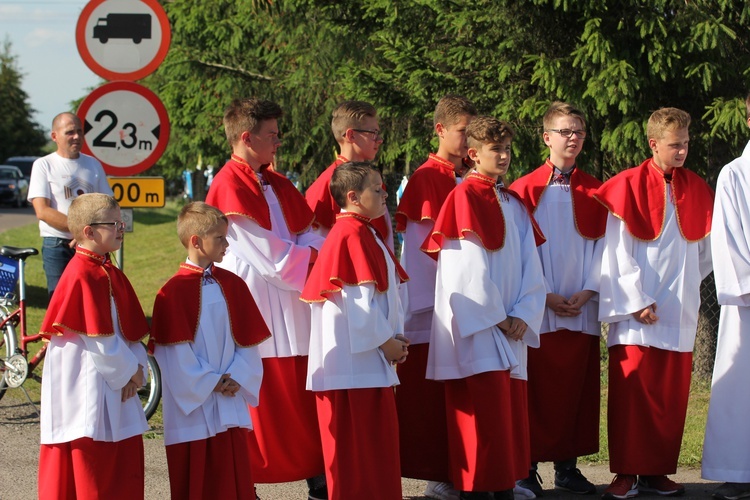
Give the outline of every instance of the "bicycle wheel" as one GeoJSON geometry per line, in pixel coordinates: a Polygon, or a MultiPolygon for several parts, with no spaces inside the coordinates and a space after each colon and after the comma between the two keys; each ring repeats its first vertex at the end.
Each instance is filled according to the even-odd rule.
{"type": "Polygon", "coordinates": [[[151,418],[156,411],[160,401],[162,388],[161,387],[161,373],[157,363],[153,356],[148,356],[148,364],[146,385],[138,391],[144,410],[145,415],[147,420],[151,418]]]}
{"type": "MultiPolygon", "coordinates": [[[[7,324],[3,330],[2,340],[0,338],[0,400],[4,396],[7,389],[7,384],[5,378],[5,361],[16,353],[17,345],[17,340],[15,330],[12,324],[7,324]]],[[[0,314],[0,322],[6,317],[0,314]]]]}

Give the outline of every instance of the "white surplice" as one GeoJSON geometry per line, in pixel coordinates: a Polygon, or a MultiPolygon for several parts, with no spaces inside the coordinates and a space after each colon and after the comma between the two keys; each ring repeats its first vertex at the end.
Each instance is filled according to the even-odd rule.
{"type": "MultiPolygon", "coordinates": [[[[598,292],[601,261],[602,240],[592,240],[584,238],[578,233],[575,224],[570,186],[552,183],[545,189],[534,215],[547,241],[538,248],[548,293],[555,293],[568,298],[575,293],[585,290],[598,292]]],[[[546,309],[541,327],[542,334],[563,329],[597,336],[601,336],[601,327],[598,318],[598,295],[596,294],[581,307],[581,314],[574,317],[559,316],[549,308],[546,309]]]]}
{"type": "Polygon", "coordinates": [[[310,350],[308,362],[307,389],[314,391],[363,388],[389,387],[399,383],[395,368],[388,362],[379,346],[397,334],[403,333],[403,314],[397,289],[398,278],[393,261],[379,237],[375,236],[375,241],[383,252],[387,268],[389,288],[386,292],[378,292],[374,284],[344,285],[342,291],[331,295],[331,300],[312,303],[312,324],[310,350]]]}
{"type": "Polygon", "coordinates": [[[257,406],[263,369],[258,347],[238,347],[232,337],[230,321],[226,301],[217,282],[202,286],[200,318],[194,342],[155,346],[155,355],[161,370],[163,386],[162,403],[164,422],[164,443],[168,445],[204,439],[212,437],[233,427],[253,428],[247,406],[257,406]],[[213,390],[224,373],[230,373],[232,378],[241,386],[234,397],[225,396],[213,390]]]}
{"type": "Polygon", "coordinates": [[[696,242],[688,242],[681,234],[677,224],[675,208],[672,202],[671,187],[668,183],[665,222],[660,236],[655,241],[641,241],[632,236],[622,221],[610,213],[607,222],[601,268],[599,321],[609,323],[608,347],[621,344],[647,346],[678,352],[692,352],[696,334],[700,301],[700,283],[712,270],[710,236],[696,242]],[[632,314],[654,303],[658,322],[648,325],[638,322],[632,314]]]}
{"type": "Polygon", "coordinates": [[[85,437],[98,441],[117,442],[143,433],[149,428],[138,395],[121,402],[121,390],[135,373],[139,365],[145,370],[147,366],[147,353],[142,343],[127,341],[121,333],[114,299],[110,298],[111,313],[115,334],[110,336],[89,336],[67,330],[61,335],[51,337],[43,369],[41,421],[41,444],[59,444],[85,437]]]}
{"type": "Polygon", "coordinates": [[[227,238],[230,243],[225,258],[218,266],[233,272],[246,282],[273,337],[260,344],[261,357],[287,357],[308,354],[310,330],[310,305],[298,300],[307,276],[311,247],[319,250],[325,240],[310,229],[300,234],[291,234],[287,226],[280,206],[273,189],[265,189],[263,193],[270,209],[272,229],[266,230],[252,220],[238,215],[230,215],[227,238]]]}
{"type": "Polygon", "coordinates": [[[442,380],[464,378],[484,372],[510,370],[513,378],[526,379],[526,346],[539,347],[539,332],[546,301],[546,291],[530,218],[523,205],[513,197],[500,197],[505,223],[505,240],[503,248],[496,251],[487,251],[474,233],[467,232],[464,239],[445,240],[438,259],[434,313],[427,366],[427,379],[442,380]],[[528,325],[523,341],[509,340],[496,325],[509,316],[518,317],[528,325]]]}
{"type": "Polygon", "coordinates": [[[712,253],[717,264],[714,270],[717,293],[721,309],[718,338],[702,463],[702,478],[728,482],[750,482],[750,344],[744,337],[750,334],[750,142],[740,157],[725,166],[718,177],[712,227],[712,253]]]}

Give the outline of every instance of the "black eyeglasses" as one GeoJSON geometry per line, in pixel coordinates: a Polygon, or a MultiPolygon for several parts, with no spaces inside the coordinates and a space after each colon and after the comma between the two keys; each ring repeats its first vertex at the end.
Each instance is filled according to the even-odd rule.
{"type": "Polygon", "coordinates": [[[125,222],[121,221],[112,221],[110,222],[93,222],[88,225],[92,226],[96,226],[99,225],[106,226],[110,226],[114,229],[118,231],[124,231],[124,230],[126,226],[125,222]]]}
{"type": "Polygon", "coordinates": [[[587,133],[586,130],[559,129],[548,129],[547,132],[555,132],[559,133],[562,137],[566,138],[570,138],[574,134],[581,139],[585,138],[587,133]]]}
{"type": "Polygon", "coordinates": [[[350,129],[353,131],[361,133],[368,133],[373,135],[373,140],[383,139],[383,138],[380,134],[380,130],[376,130],[356,129],[350,129]]]}

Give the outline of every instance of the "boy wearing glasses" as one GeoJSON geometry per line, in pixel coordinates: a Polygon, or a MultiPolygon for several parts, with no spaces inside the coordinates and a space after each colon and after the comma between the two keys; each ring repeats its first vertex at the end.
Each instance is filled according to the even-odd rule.
{"type": "MultiPolygon", "coordinates": [[[[331,229],[341,208],[337,205],[330,192],[329,185],[334,170],[340,165],[347,162],[373,161],[383,141],[381,134],[376,110],[372,104],[361,101],[344,101],[335,108],[332,114],[331,128],[340,150],[336,159],[310,186],[306,192],[305,197],[309,206],[315,214],[314,226],[317,233],[325,237],[331,229]]],[[[382,239],[393,249],[393,236],[390,216],[387,211],[384,215],[376,219],[373,224],[382,239]]]]}
{"type": "Polygon", "coordinates": [[[445,397],[443,384],[425,378],[427,360],[435,297],[436,261],[421,251],[420,247],[433,228],[439,212],[448,195],[461,180],[468,149],[465,130],[477,113],[473,104],[466,98],[449,94],[440,99],[434,111],[434,127],[439,143],[437,153],[429,155],[428,160],[414,172],[409,180],[395,215],[397,231],[405,234],[400,263],[413,279],[401,285],[400,291],[405,317],[404,333],[411,342],[410,362],[399,367],[400,385],[395,395],[399,414],[402,476],[427,480],[425,496],[439,500],[455,500],[458,495],[450,484],[445,415],[445,397]]]}
{"type": "Polygon", "coordinates": [[[276,483],[308,479],[310,499],[325,498],[324,468],[314,395],[305,389],[310,333],[310,306],[298,299],[310,269],[324,240],[312,231],[314,216],[301,194],[285,176],[269,168],[280,144],[278,122],[283,110],[274,102],[251,98],[233,101],[225,112],[223,122],[232,153],[230,160],[215,177],[206,201],[227,215],[229,248],[221,266],[245,280],[273,337],[260,345],[264,376],[257,407],[250,407],[254,430],[250,435],[253,480],[259,483],[276,483]]]}
{"type": "Polygon", "coordinates": [[[608,322],[609,378],[608,429],[610,468],[616,475],[602,497],[612,499],[632,498],[642,491],[667,496],[682,495],[685,488],[666,477],[676,472],[687,407],[692,366],[692,353],[697,328],[701,281],[711,272],[710,234],[714,193],[702,178],[683,167],[688,153],[690,114],[675,108],[661,108],[650,116],[647,128],[648,143],[653,155],[639,166],[625,170],[604,183],[594,195],[609,211],[604,239],[600,284],[600,321],[608,322]]]}
{"type": "Polygon", "coordinates": [[[568,103],[553,102],[543,117],[543,139],[549,150],[549,158],[537,169],[515,181],[509,188],[521,196],[528,210],[532,212],[547,240],[538,247],[547,291],[545,312],[541,328],[540,347],[528,353],[528,407],[530,428],[531,462],[528,477],[519,481],[519,485],[542,497],[543,491],[538,479],[537,462],[554,461],[554,488],[581,494],[594,494],[596,487],[584,477],[576,466],[577,457],[597,452],[599,447],[600,369],[598,306],[597,298],[599,266],[597,255],[605,229],[607,210],[592,197],[601,182],[578,167],[575,161],[582,149],[586,135],[586,121],[582,112],[568,103]]]}
{"type": "Polygon", "coordinates": [[[124,274],[112,264],[109,255],[121,247],[124,227],[117,202],[109,195],[93,193],[80,195],[70,205],[67,218],[72,235],[78,243],[75,255],[63,273],[39,331],[49,342],[43,370],[40,449],[38,491],[39,499],[84,498],[144,499],[144,456],[142,434],[148,427],[137,391],[145,382],[146,352],[140,342],[148,333],[149,327],[135,292],[124,274]]]}
{"type": "Polygon", "coordinates": [[[271,336],[245,282],[236,275],[213,265],[222,261],[228,246],[227,238],[228,218],[217,209],[203,202],[194,202],[184,206],[178,217],[177,233],[189,256],[179,270],[160,290],[154,303],[152,327],[153,350],[160,367],[164,386],[163,398],[164,436],[169,472],[171,497],[185,499],[191,497],[237,499],[255,497],[250,467],[249,432],[253,428],[247,406],[257,406],[263,371],[257,345],[271,336]]]}

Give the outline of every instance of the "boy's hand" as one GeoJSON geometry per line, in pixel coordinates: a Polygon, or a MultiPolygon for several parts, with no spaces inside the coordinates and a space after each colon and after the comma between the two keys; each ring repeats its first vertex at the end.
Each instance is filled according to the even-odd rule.
{"type": "Polygon", "coordinates": [[[576,316],[582,312],[574,308],[573,308],[567,299],[561,295],[553,293],[548,293],[546,296],[546,306],[552,310],[557,315],[563,317],[571,317],[576,316]]]}
{"type": "Polygon", "coordinates": [[[223,395],[233,397],[240,387],[238,383],[232,379],[230,372],[222,375],[220,379],[214,389],[214,392],[218,392],[223,395]]]}
{"type": "Polygon", "coordinates": [[[572,311],[573,310],[578,311],[578,315],[582,312],[581,309],[584,304],[596,293],[590,290],[582,290],[572,295],[567,301],[572,311]]]}
{"type": "Polygon", "coordinates": [[[402,334],[396,334],[395,337],[395,339],[399,340],[405,343],[407,347],[410,345],[410,340],[407,338],[402,334]]]}
{"type": "Polygon", "coordinates": [[[653,304],[633,313],[633,317],[639,322],[643,324],[653,324],[657,322],[659,318],[655,313],[656,309],[656,303],[653,304]]]}
{"type": "Polygon", "coordinates": [[[509,320],[510,324],[509,328],[503,331],[507,337],[518,341],[522,340],[525,333],[527,329],[527,325],[524,321],[519,318],[515,317],[509,317],[503,321],[509,320]]]}
{"type": "Polygon", "coordinates": [[[408,344],[405,342],[396,338],[391,338],[379,347],[383,351],[387,361],[393,364],[399,363],[403,363],[408,355],[408,344]]]}
{"type": "Polygon", "coordinates": [[[137,387],[139,388],[143,386],[145,382],[145,380],[143,366],[139,364],[136,373],[131,377],[130,381],[136,384],[137,387]]]}
{"type": "Polygon", "coordinates": [[[137,392],[140,386],[138,385],[131,379],[121,390],[121,401],[124,402],[128,399],[137,395],[137,392]]]}

